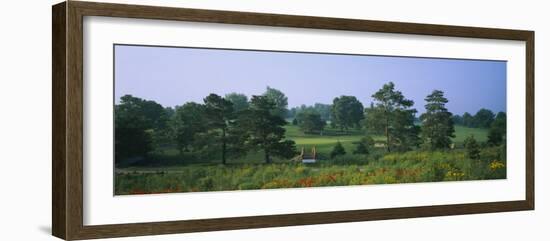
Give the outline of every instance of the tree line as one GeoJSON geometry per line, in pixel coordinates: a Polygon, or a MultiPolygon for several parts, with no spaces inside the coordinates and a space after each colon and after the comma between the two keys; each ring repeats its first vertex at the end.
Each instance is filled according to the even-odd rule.
{"type": "Polygon", "coordinates": [[[288,98],[279,90],[268,87],[263,94],[252,96],[250,100],[245,94],[233,93],[222,96],[211,94],[204,98],[202,103],[188,102],[180,106],[165,108],[156,102],[127,95],[121,97],[120,104],[115,105],[115,160],[121,161],[144,156],[155,148],[175,144],[180,153],[195,153],[202,152],[215,153],[224,165],[229,158],[235,158],[246,154],[251,151],[263,151],[265,163],[271,162],[273,156],[284,158],[290,158],[297,154],[295,142],[285,139],[286,118],[293,118],[292,123],[299,126],[305,132],[321,132],[329,122],[332,128],[345,132],[351,129],[365,130],[366,134],[357,145],[356,153],[365,153],[375,144],[371,136],[380,135],[385,137],[385,147],[387,151],[404,151],[422,146],[432,149],[444,149],[450,147],[454,133],[454,124],[476,123],[472,127],[490,128],[488,144],[499,145],[504,141],[506,126],[506,113],[500,112],[495,116],[490,110],[482,109],[470,120],[467,113],[460,117],[449,112],[445,106],[448,102],[443,91],[435,90],[425,97],[427,111],[416,118],[417,110],[413,108],[414,102],[406,98],[390,81],[372,95],[373,100],[367,108],[354,96],[337,96],[331,105],[318,103],[312,106],[303,106],[288,109],[288,98]]]}
{"type": "Polygon", "coordinates": [[[234,93],[229,94],[223,97],[212,93],[203,99],[203,103],[189,102],[174,108],[165,108],[156,102],[127,95],[121,97],[120,104],[115,105],[115,159],[120,162],[137,157],[144,157],[154,148],[171,143],[175,143],[180,153],[219,150],[219,157],[224,165],[228,158],[241,156],[252,150],[263,151],[265,162],[269,163],[273,156],[291,158],[297,153],[295,143],[290,140],[285,140],[285,119],[281,116],[287,114],[278,106],[285,105],[286,99],[282,98],[279,91],[268,87],[267,91],[262,95],[254,96],[249,100],[245,95],[234,93]]]}
{"type": "MultiPolygon", "coordinates": [[[[413,108],[414,102],[403,95],[401,91],[395,89],[395,83],[389,82],[372,95],[373,100],[369,107],[364,108],[361,102],[355,96],[341,96],[334,99],[332,104],[322,108],[323,113],[328,113],[328,117],[319,110],[322,104],[316,104],[312,106],[303,105],[299,108],[294,109],[294,117],[293,124],[298,125],[306,133],[322,132],[329,120],[332,127],[345,131],[349,129],[363,129],[367,131],[367,135],[381,135],[385,137],[385,146],[388,152],[394,150],[408,150],[421,144],[431,149],[447,148],[451,145],[455,130],[453,125],[461,125],[476,128],[489,128],[488,143],[492,145],[499,145],[503,142],[506,131],[506,115],[503,111],[496,114],[489,110],[482,107],[473,117],[467,112],[462,116],[454,115],[445,107],[448,102],[442,90],[435,90],[425,97],[425,113],[416,118],[417,110],[413,108]]],[[[369,139],[358,144],[372,145],[373,141],[369,139]]]]}

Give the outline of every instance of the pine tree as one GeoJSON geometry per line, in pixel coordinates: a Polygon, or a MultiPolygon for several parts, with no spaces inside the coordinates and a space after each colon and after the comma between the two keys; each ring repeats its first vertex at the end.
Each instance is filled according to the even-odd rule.
{"type": "Polygon", "coordinates": [[[269,98],[265,96],[253,96],[250,102],[250,108],[242,112],[239,116],[238,124],[240,125],[240,129],[246,132],[246,142],[249,149],[259,149],[264,151],[264,161],[270,164],[272,156],[277,156],[285,158],[290,158],[297,154],[295,142],[291,140],[285,140],[285,130],[283,126],[288,123],[280,116],[272,111],[277,108],[274,102],[269,98]]]}
{"type": "Polygon", "coordinates": [[[330,154],[331,158],[333,158],[340,155],[345,155],[346,153],[345,149],[344,148],[340,142],[338,141],[334,147],[330,154]]]}
{"type": "Polygon", "coordinates": [[[371,106],[365,110],[366,119],[365,124],[366,128],[373,133],[382,133],[386,138],[386,148],[389,153],[394,149],[403,150],[407,150],[414,146],[418,146],[419,142],[419,127],[414,124],[416,109],[412,108],[414,102],[404,97],[401,91],[396,90],[393,81],[386,84],[372,96],[375,101],[371,106]]]}
{"type": "Polygon", "coordinates": [[[480,158],[480,148],[476,140],[473,136],[474,135],[471,135],[464,140],[464,145],[467,151],[468,156],[470,159],[477,160],[480,158]]]}
{"type": "Polygon", "coordinates": [[[454,126],[452,118],[452,113],[450,113],[444,105],[449,102],[444,96],[443,92],[439,90],[435,90],[425,98],[427,103],[425,106],[426,112],[419,117],[422,122],[421,135],[425,143],[429,145],[432,150],[449,148],[452,142],[452,138],[454,137],[454,126]]]}

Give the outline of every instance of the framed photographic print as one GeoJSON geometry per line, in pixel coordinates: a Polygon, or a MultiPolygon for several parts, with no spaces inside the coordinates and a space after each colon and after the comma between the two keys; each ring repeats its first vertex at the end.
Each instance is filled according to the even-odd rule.
{"type": "Polygon", "coordinates": [[[53,6],[53,235],[68,240],[361,221],[526,210],[534,210],[534,31],[299,16],[69,1],[53,6]]]}

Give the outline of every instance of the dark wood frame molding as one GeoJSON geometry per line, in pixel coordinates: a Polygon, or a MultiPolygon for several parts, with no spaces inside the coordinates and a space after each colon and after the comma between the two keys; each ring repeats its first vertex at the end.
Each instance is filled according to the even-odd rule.
{"type": "Polygon", "coordinates": [[[52,232],[54,236],[68,240],[163,234],[239,229],[348,222],[483,213],[528,210],[534,210],[534,38],[534,32],[530,31],[394,22],[284,15],[146,6],[72,1],[68,1],[52,6],[52,25],[52,99],[53,105],[52,140],[52,232]],[[87,226],[83,225],[83,59],[83,16],[99,16],[220,23],[324,29],[460,37],[489,39],[518,40],[526,43],[526,173],[526,191],[524,200],[483,203],[358,210],[226,218],[142,223],[87,226]]]}

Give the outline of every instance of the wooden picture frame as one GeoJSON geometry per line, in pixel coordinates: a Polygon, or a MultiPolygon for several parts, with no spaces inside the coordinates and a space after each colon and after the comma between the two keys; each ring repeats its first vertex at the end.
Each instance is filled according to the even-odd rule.
{"type": "Polygon", "coordinates": [[[52,71],[53,132],[52,163],[52,231],[54,236],[68,240],[179,233],[301,225],[409,218],[527,210],[534,210],[534,31],[529,31],[425,24],[315,17],[175,8],[72,1],[67,1],[53,6],[52,23],[52,58],[53,62],[52,71]],[[391,33],[521,41],[525,41],[526,71],[526,151],[525,162],[526,166],[525,199],[497,202],[466,204],[425,206],[292,214],[175,221],[87,226],[83,224],[83,63],[83,16],[103,16],[121,18],[132,18],[270,26],[391,33]]]}

